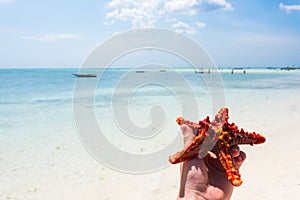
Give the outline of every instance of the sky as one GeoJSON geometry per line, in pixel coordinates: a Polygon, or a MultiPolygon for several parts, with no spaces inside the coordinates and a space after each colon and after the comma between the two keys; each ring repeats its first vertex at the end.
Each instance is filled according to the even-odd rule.
{"type": "Polygon", "coordinates": [[[54,0],[0,0],[0,68],[39,67],[80,67],[86,58],[98,45],[117,34],[135,29],[156,27],[176,31],[197,42],[206,50],[218,67],[280,67],[293,66],[300,67],[300,0],[274,0],[270,1],[254,0],[128,0],[111,0],[107,1],[95,0],[66,0],[62,1],[54,0]]]}

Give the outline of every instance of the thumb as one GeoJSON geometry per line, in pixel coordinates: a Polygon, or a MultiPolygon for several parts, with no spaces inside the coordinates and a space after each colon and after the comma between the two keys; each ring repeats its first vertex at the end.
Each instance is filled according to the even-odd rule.
{"type": "Polygon", "coordinates": [[[188,126],[184,124],[181,127],[182,132],[184,139],[184,147],[188,146],[193,140],[194,140],[195,136],[192,129],[188,126]]]}
{"type": "MultiPolygon", "coordinates": [[[[200,159],[198,156],[187,160],[181,164],[181,179],[180,190],[179,194],[178,199],[187,199],[186,195],[188,194],[185,192],[191,191],[202,192],[206,190],[208,182],[207,171],[207,169],[203,159],[200,159]]],[[[192,143],[195,137],[194,132],[188,125],[183,124],[181,127],[184,139],[184,146],[186,147],[192,143]]]]}

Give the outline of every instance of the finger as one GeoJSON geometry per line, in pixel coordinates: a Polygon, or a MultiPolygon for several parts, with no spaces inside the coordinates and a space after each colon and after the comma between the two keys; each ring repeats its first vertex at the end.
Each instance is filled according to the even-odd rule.
{"type": "Polygon", "coordinates": [[[208,151],[208,154],[211,159],[216,160],[218,158],[216,154],[211,151],[208,151]]]}
{"type": "Polygon", "coordinates": [[[240,149],[238,145],[233,145],[230,149],[231,153],[234,158],[239,156],[240,154],[240,149]]]}
{"type": "Polygon", "coordinates": [[[246,158],[246,154],[242,151],[240,151],[238,156],[236,157],[234,157],[235,164],[237,168],[240,168],[241,164],[242,165],[246,158]]]}
{"type": "Polygon", "coordinates": [[[192,129],[188,126],[184,124],[181,126],[182,134],[183,132],[184,141],[184,145],[185,147],[189,145],[194,139],[194,137],[195,137],[192,129]]]}

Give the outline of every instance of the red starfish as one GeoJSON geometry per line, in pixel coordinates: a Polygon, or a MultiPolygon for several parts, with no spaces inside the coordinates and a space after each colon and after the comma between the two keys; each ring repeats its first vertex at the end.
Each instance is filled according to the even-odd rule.
{"type": "Polygon", "coordinates": [[[251,145],[264,143],[266,139],[265,137],[261,135],[254,132],[250,133],[243,130],[244,129],[239,130],[237,126],[233,123],[229,124],[228,121],[228,108],[222,108],[215,117],[215,118],[211,123],[208,117],[198,123],[191,122],[180,117],[175,121],[180,125],[185,124],[192,128],[196,136],[193,142],[180,151],[173,155],[169,157],[169,161],[173,164],[179,163],[190,159],[199,155],[199,153],[208,152],[209,150],[216,149],[215,152],[220,162],[224,169],[229,181],[235,186],[240,186],[242,183],[241,176],[236,166],[230,150],[230,147],[234,145],[247,144],[251,145]]]}

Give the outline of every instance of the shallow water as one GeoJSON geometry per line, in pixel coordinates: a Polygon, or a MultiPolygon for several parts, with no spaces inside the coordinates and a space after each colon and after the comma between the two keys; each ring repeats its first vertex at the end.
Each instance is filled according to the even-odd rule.
{"type": "MultiPolygon", "coordinates": [[[[149,70],[144,73],[134,73],[129,74],[130,69],[109,69],[104,71],[96,70],[95,72],[102,75],[99,81],[95,78],[87,79],[80,79],[81,83],[90,89],[91,83],[97,86],[95,90],[95,98],[94,105],[90,105],[90,108],[94,106],[98,120],[106,121],[110,125],[107,129],[112,128],[111,124],[115,123],[112,114],[114,108],[125,106],[128,108],[128,112],[134,122],[142,127],[150,124],[151,118],[149,115],[151,108],[155,105],[161,106],[164,110],[166,114],[166,122],[172,124],[176,116],[184,114],[186,117],[190,113],[183,113],[181,104],[190,103],[189,99],[196,98],[199,109],[203,112],[200,116],[208,114],[212,115],[212,99],[211,89],[206,84],[205,80],[213,75],[211,74],[197,74],[190,70],[181,70],[161,72],[158,70],[149,70]],[[177,75],[183,78],[178,80],[177,75]],[[112,97],[114,100],[112,104],[112,97]]],[[[47,129],[53,127],[59,127],[61,122],[73,124],[73,91],[76,78],[72,75],[77,72],[77,69],[0,69],[0,134],[1,138],[10,139],[10,133],[25,135],[34,135],[34,133],[25,127],[30,127],[34,125],[35,129],[47,129]],[[23,129],[22,133],[18,133],[20,129],[23,129]]],[[[242,91],[250,94],[261,91],[268,90],[275,93],[288,90],[292,92],[298,92],[300,88],[300,71],[287,71],[261,70],[247,70],[246,75],[238,71],[233,74],[228,70],[220,70],[224,88],[224,93],[227,99],[230,91],[242,91]]],[[[198,120],[198,116],[190,116],[198,120]]]]}

